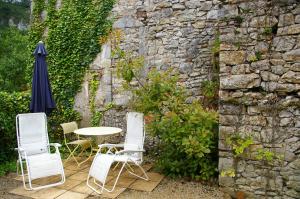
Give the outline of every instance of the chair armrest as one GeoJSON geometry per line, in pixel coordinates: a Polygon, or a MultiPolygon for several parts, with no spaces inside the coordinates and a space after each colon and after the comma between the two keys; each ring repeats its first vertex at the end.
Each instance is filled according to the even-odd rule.
{"type": "Polygon", "coordinates": [[[14,148],[15,151],[21,152],[25,152],[25,150],[23,148],[19,147],[18,148],[14,148]]]}
{"type": "Polygon", "coordinates": [[[102,144],[98,145],[99,149],[98,148],[98,153],[101,153],[101,149],[104,148],[108,148],[107,154],[108,153],[112,153],[111,150],[111,149],[115,149],[119,147],[124,147],[124,144],[113,144],[105,143],[107,144],[102,144]]]}
{"type": "Polygon", "coordinates": [[[49,143],[49,146],[59,147],[63,146],[61,144],[57,143],[49,143]]]}
{"type": "Polygon", "coordinates": [[[24,157],[28,156],[27,155],[26,151],[24,151],[26,150],[20,147],[16,148],[15,147],[15,151],[17,151],[22,158],[24,154],[24,157]]]}
{"type": "Polygon", "coordinates": [[[145,152],[145,150],[141,149],[143,150],[122,150],[115,153],[117,155],[119,155],[125,153],[139,152],[145,152]]]}
{"type": "Polygon", "coordinates": [[[55,147],[55,152],[58,153],[59,153],[59,151],[58,147],[61,147],[61,144],[57,143],[49,143],[49,146],[51,146],[55,147]]]}
{"type": "Polygon", "coordinates": [[[98,145],[99,148],[108,147],[106,148],[119,147],[124,147],[124,144],[112,144],[106,143],[108,144],[102,144],[98,145]]]}

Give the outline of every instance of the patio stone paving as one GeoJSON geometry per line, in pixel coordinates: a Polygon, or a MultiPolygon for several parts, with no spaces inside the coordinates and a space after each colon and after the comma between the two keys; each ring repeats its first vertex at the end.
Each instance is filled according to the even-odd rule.
{"type": "MultiPolygon", "coordinates": [[[[100,196],[99,194],[95,192],[86,185],[86,181],[90,166],[91,160],[88,161],[79,167],[77,165],[74,161],[64,162],[64,166],[66,178],[65,184],[61,185],[36,191],[26,191],[22,185],[17,188],[9,192],[17,195],[29,197],[37,199],[39,198],[46,199],[82,199],[86,198],[90,196],[100,196]]],[[[131,175],[125,170],[121,175],[119,180],[116,186],[114,191],[110,193],[105,191],[101,194],[101,197],[108,198],[114,198],[118,197],[121,193],[128,189],[151,192],[160,182],[163,178],[165,177],[157,173],[151,172],[147,172],[150,179],[149,181],[145,181],[137,178],[131,175]]],[[[119,172],[119,166],[114,170],[111,168],[106,181],[106,188],[110,189],[114,183],[119,172]]],[[[60,176],[55,176],[34,180],[33,183],[37,185],[42,185],[46,184],[50,182],[57,182],[60,180],[60,176]]],[[[152,165],[148,164],[143,166],[145,171],[149,171],[152,167],[152,165]]],[[[142,173],[137,167],[132,167],[136,173],[140,174],[142,173]]],[[[19,176],[14,179],[20,181],[23,179],[19,176]]]]}

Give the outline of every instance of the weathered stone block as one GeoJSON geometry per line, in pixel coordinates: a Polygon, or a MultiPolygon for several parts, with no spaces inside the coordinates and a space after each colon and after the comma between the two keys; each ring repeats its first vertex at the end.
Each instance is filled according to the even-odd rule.
{"type": "Polygon", "coordinates": [[[291,119],[293,118],[283,118],[280,120],[280,124],[278,125],[283,126],[287,126],[291,124],[293,120],[291,119]]]}
{"type": "Polygon", "coordinates": [[[238,116],[232,115],[220,115],[219,118],[219,122],[221,125],[228,126],[234,126],[238,121],[238,116]]]}
{"type": "Polygon", "coordinates": [[[279,27],[286,26],[294,24],[294,15],[291,13],[287,13],[289,14],[283,14],[279,16],[279,21],[278,25],[279,27]]]}
{"type": "Polygon", "coordinates": [[[276,91],[281,92],[291,92],[300,90],[300,85],[290,84],[283,84],[275,82],[262,82],[261,87],[266,91],[272,92],[276,91]]]}
{"type": "Polygon", "coordinates": [[[252,62],[251,64],[251,68],[258,70],[269,70],[270,66],[270,64],[269,60],[259,60],[261,61],[252,62]]]}
{"type": "Polygon", "coordinates": [[[246,52],[244,51],[224,51],[220,52],[220,62],[223,63],[231,65],[241,64],[244,63],[245,59],[246,52]]]}
{"type": "Polygon", "coordinates": [[[235,75],[236,74],[243,74],[250,73],[250,65],[248,64],[239,64],[241,65],[236,65],[232,67],[231,74],[235,75]]]}
{"type": "Polygon", "coordinates": [[[281,65],[274,65],[276,66],[271,66],[271,69],[272,73],[279,75],[281,75],[288,71],[289,70],[281,65]]]}
{"type": "Polygon", "coordinates": [[[224,104],[219,106],[219,111],[221,114],[230,115],[238,114],[242,111],[240,106],[228,104],[224,104]]]}
{"type": "Polygon", "coordinates": [[[172,6],[173,10],[184,10],[185,8],[185,6],[181,4],[173,4],[172,6]]]}
{"type": "Polygon", "coordinates": [[[292,37],[291,36],[287,36],[285,37],[278,37],[274,38],[273,43],[273,47],[274,47],[276,51],[288,51],[292,49],[293,49],[296,40],[292,37]]]}
{"type": "Polygon", "coordinates": [[[295,23],[300,23],[300,15],[296,15],[295,19],[295,23]]]}
{"type": "Polygon", "coordinates": [[[231,177],[223,177],[219,176],[219,184],[220,186],[231,187],[234,183],[234,179],[231,177]]]}
{"type": "Polygon", "coordinates": [[[286,27],[279,28],[277,32],[277,35],[292,35],[300,33],[300,24],[296,24],[286,27]]]}
{"type": "Polygon", "coordinates": [[[286,63],[284,60],[280,59],[270,59],[271,64],[274,65],[285,65],[286,63]]]}
{"type": "Polygon", "coordinates": [[[224,16],[225,15],[224,10],[210,10],[207,14],[207,19],[218,19],[224,16]]]}
{"type": "MultiPolygon", "coordinates": [[[[289,61],[300,61],[300,49],[295,49],[297,50],[292,50],[284,54],[283,55],[284,60],[289,61]]],[[[300,27],[299,25],[299,29],[300,31],[300,27]]]]}
{"type": "Polygon", "coordinates": [[[253,17],[250,23],[250,27],[258,28],[271,27],[277,23],[279,21],[275,18],[277,17],[271,16],[261,16],[259,17],[253,17]]]}
{"type": "Polygon", "coordinates": [[[260,85],[261,79],[259,75],[257,74],[251,73],[253,74],[237,75],[233,75],[226,77],[221,77],[220,80],[220,88],[223,89],[241,89],[248,88],[259,87],[260,85]]]}
{"type": "Polygon", "coordinates": [[[300,63],[296,63],[290,66],[290,70],[298,72],[300,72],[300,63]]]}
{"type": "Polygon", "coordinates": [[[280,78],[279,76],[267,71],[261,71],[260,74],[262,78],[263,81],[278,81],[279,77],[280,78]]]}
{"type": "Polygon", "coordinates": [[[257,126],[266,126],[267,122],[266,118],[263,116],[248,116],[244,118],[245,125],[246,124],[257,126]]]}
{"type": "Polygon", "coordinates": [[[300,84],[300,72],[298,72],[288,71],[287,73],[283,74],[281,78],[286,82],[298,84],[300,84]]]}

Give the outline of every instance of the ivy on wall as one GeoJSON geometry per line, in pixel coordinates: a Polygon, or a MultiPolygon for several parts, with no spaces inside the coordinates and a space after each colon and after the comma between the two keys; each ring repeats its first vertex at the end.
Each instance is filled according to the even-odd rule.
{"type": "MultiPolygon", "coordinates": [[[[99,43],[99,39],[107,34],[111,29],[112,21],[109,16],[115,2],[115,0],[63,0],[61,8],[56,9],[56,0],[43,1],[37,0],[32,0],[33,7],[31,19],[31,24],[29,32],[28,58],[26,70],[26,81],[28,85],[31,85],[34,58],[32,54],[38,42],[42,40],[46,43],[46,47],[49,55],[47,58],[48,66],[48,70],[54,97],[58,108],[48,117],[49,135],[53,142],[56,140],[60,142],[62,134],[58,124],[74,120],[79,120],[79,114],[73,110],[74,102],[74,97],[79,90],[86,70],[93,59],[100,50],[99,43]]],[[[29,112],[30,91],[24,92],[16,92],[10,93],[0,92],[0,116],[1,122],[0,131],[2,147],[0,151],[0,163],[12,160],[15,156],[13,150],[16,145],[15,120],[15,116],[19,113],[29,112]]]]}
{"type": "MultiPolygon", "coordinates": [[[[110,12],[116,0],[66,0],[62,1],[62,6],[57,11],[56,7],[56,0],[50,0],[47,5],[42,1],[34,0],[33,25],[30,34],[32,41],[30,49],[33,49],[39,40],[44,40],[49,54],[47,58],[49,76],[55,100],[57,104],[57,108],[50,117],[50,125],[56,132],[60,132],[57,128],[59,123],[80,119],[78,113],[73,110],[74,104],[74,97],[79,90],[86,70],[90,64],[99,52],[99,38],[106,35],[111,29],[112,21],[109,17],[110,12]],[[41,18],[43,10],[47,10],[47,20],[41,18]]],[[[32,63],[29,64],[28,76],[30,77],[32,73],[32,63]]],[[[58,135],[54,135],[54,137],[61,137],[58,135]]]]}

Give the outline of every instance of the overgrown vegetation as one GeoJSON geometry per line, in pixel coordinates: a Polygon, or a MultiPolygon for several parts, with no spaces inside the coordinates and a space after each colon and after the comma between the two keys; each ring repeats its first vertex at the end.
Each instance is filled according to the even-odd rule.
{"type": "Polygon", "coordinates": [[[122,50],[116,45],[114,49],[114,54],[118,59],[116,66],[118,75],[124,79],[123,89],[131,91],[133,95],[132,99],[129,105],[132,110],[144,113],[147,120],[147,132],[154,136],[158,137],[160,141],[158,148],[159,151],[156,164],[157,168],[167,175],[173,177],[187,177],[198,180],[207,180],[214,176],[217,172],[217,116],[216,112],[204,109],[198,101],[193,102],[190,104],[186,103],[187,95],[186,89],[178,84],[178,74],[172,69],[162,72],[152,69],[145,78],[141,78],[141,70],[144,65],[143,58],[139,56],[134,57],[133,53],[129,53],[122,50]]]}
{"type": "MultiPolygon", "coordinates": [[[[74,97],[79,90],[86,69],[99,51],[99,46],[98,42],[99,38],[107,34],[111,27],[112,21],[107,19],[114,4],[115,0],[73,0],[68,0],[64,1],[63,6],[58,10],[55,9],[56,0],[49,0],[47,5],[42,1],[34,0],[31,27],[29,33],[29,39],[30,43],[28,47],[27,57],[30,58],[27,62],[27,75],[26,82],[30,85],[33,68],[34,59],[32,53],[39,40],[45,41],[47,50],[49,55],[47,59],[49,75],[52,88],[57,107],[48,118],[48,126],[49,136],[52,141],[61,141],[62,131],[58,124],[66,122],[80,119],[78,113],[73,110],[74,102],[74,97]],[[42,20],[41,15],[43,10],[48,10],[46,22],[42,20]],[[48,38],[43,34],[47,26],[48,28],[48,38]]],[[[24,113],[29,111],[30,91],[22,93],[21,92],[7,93],[0,93],[0,113],[1,125],[0,129],[1,133],[1,144],[0,159],[1,163],[9,161],[15,157],[12,149],[16,147],[15,116],[19,113],[24,113]]]]}
{"type": "Polygon", "coordinates": [[[21,31],[14,27],[3,27],[0,31],[0,86],[0,90],[9,92],[26,90],[26,83],[24,75],[26,66],[27,54],[26,48],[27,46],[27,31],[21,31]]]}
{"type": "Polygon", "coordinates": [[[5,0],[1,0],[0,3],[0,25],[7,26],[9,25],[9,20],[11,20],[15,23],[13,24],[17,24],[22,21],[23,23],[27,24],[29,23],[30,9],[30,0],[23,0],[17,1],[9,0],[3,1],[5,0]]]}
{"type": "MultiPolygon", "coordinates": [[[[27,112],[29,108],[30,97],[29,93],[21,92],[5,93],[7,92],[0,92],[0,119],[1,123],[0,130],[0,138],[1,136],[0,143],[1,147],[0,148],[0,173],[4,173],[9,170],[7,170],[7,163],[17,156],[13,148],[16,147],[16,142],[15,121],[15,117],[18,113],[27,112]]],[[[15,165],[15,161],[14,162],[15,165]]]]}

